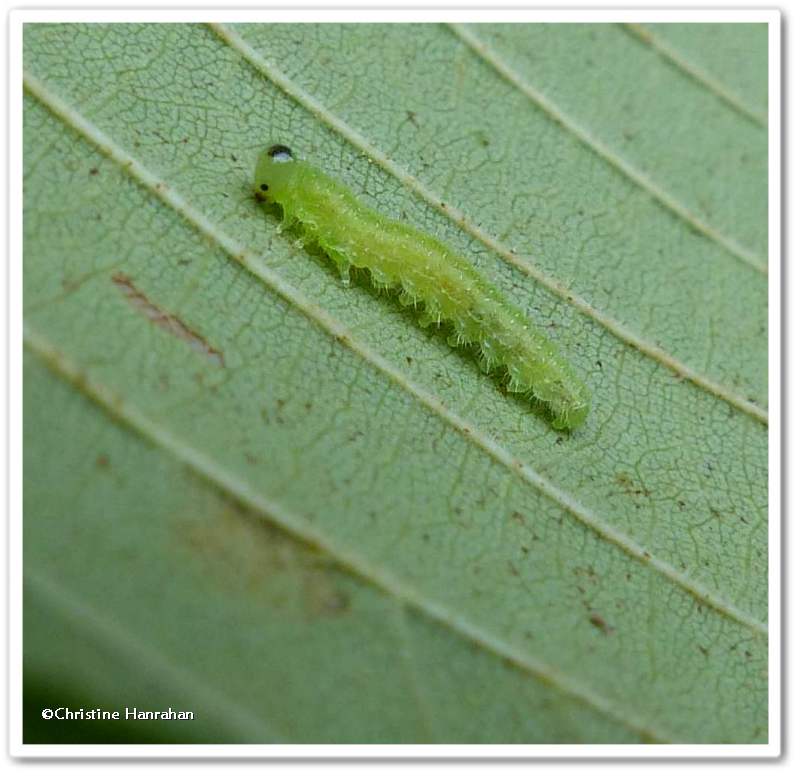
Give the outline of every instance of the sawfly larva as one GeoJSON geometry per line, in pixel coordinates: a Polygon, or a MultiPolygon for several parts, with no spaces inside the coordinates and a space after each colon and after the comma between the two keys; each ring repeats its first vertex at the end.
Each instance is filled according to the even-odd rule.
{"type": "Polygon", "coordinates": [[[503,366],[507,374],[507,390],[528,395],[548,407],[554,428],[572,430],[584,422],[590,407],[589,392],[550,340],[533,325],[528,317],[477,271],[473,265],[437,239],[403,223],[392,220],[361,203],[348,188],[309,163],[295,159],[289,147],[276,144],[258,155],[254,184],[258,201],[276,203],[282,207],[285,226],[298,225],[305,240],[319,246],[335,263],[344,282],[349,282],[349,266],[367,268],[376,287],[399,289],[401,304],[425,306],[420,321],[423,326],[447,320],[452,326],[451,345],[477,344],[485,370],[503,366]]]}

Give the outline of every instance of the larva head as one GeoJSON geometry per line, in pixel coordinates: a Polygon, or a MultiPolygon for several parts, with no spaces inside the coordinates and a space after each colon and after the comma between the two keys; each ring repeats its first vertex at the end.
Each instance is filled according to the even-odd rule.
{"type": "Polygon", "coordinates": [[[264,202],[285,202],[287,190],[291,183],[296,170],[294,159],[291,149],[284,145],[274,145],[259,154],[256,166],[254,180],[254,188],[257,200],[264,202]]]}

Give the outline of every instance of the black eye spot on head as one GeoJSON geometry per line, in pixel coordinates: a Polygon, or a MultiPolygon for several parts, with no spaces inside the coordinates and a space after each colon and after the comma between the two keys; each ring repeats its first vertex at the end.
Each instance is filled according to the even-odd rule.
{"type": "Polygon", "coordinates": [[[266,192],[269,188],[268,184],[262,183],[260,186],[260,190],[266,192]]]}
{"type": "Polygon", "coordinates": [[[291,150],[288,146],[282,145],[273,145],[268,150],[268,155],[277,162],[288,162],[293,160],[293,155],[291,150]]]}

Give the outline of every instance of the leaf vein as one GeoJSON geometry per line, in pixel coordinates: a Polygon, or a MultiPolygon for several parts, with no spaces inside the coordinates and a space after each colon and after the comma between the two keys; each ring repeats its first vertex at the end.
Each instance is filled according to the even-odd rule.
{"type": "Polygon", "coordinates": [[[494,654],[513,663],[518,668],[627,727],[650,742],[665,743],[676,741],[677,737],[644,725],[636,714],[631,719],[608,699],[576,681],[561,671],[466,619],[352,550],[340,545],[308,522],[221,466],[213,459],[168,432],[161,426],[124,400],[119,394],[89,377],[81,367],[71,361],[43,336],[26,326],[24,333],[24,345],[56,375],[72,384],[87,397],[102,407],[116,420],[140,435],[184,464],[221,491],[300,539],[323,549],[351,573],[384,591],[401,603],[408,603],[449,629],[494,654]]]}
{"type": "Polygon", "coordinates": [[[197,698],[208,708],[216,710],[221,725],[227,721],[238,736],[262,740],[266,732],[272,743],[286,743],[289,738],[273,729],[251,709],[243,707],[232,701],[216,688],[210,691],[197,689],[207,685],[178,665],[156,653],[150,646],[143,643],[131,632],[123,632],[119,626],[98,613],[90,606],[65,591],[64,585],[53,580],[39,570],[33,571],[30,563],[25,563],[25,585],[46,600],[55,608],[69,613],[73,621],[78,622],[95,641],[109,645],[115,653],[125,657],[130,665],[140,664],[148,667],[148,677],[155,671],[163,680],[166,676],[179,691],[197,698]]]}
{"type": "Polygon", "coordinates": [[[621,322],[597,309],[588,301],[572,291],[560,281],[548,275],[529,260],[517,254],[470,220],[465,213],[443,201],[441,196],[429,191],[413,176],[372,145],[357,131],[335,116],[314,97],[295,84],[276,66],[267,62],[235,32],[221,24],[212,24],[211,27],[223,41],[234,49],[260,73],[278,86],[288,95],[336,131],[345,139],[413,191],[424,201],[446,216],[508,263],[544,286],[551,292],[606,329],[616,337],[668,369],[762,423],[768,425],[768,411],[737,392],[684,363],[664,349],[642,337],[621,322]]]}
{"type": "Polygon", "coordinates": [[[692,62],[665,41],[654,34],[653,30],[637,23],[625,23],[620,26],[642,44],[651,47],[667,61],[690,78],[694,80],[732,108],[765,129],[768,125],[768,118],[758,110],[749,106],[743,99],[721,81],[716,78],[696,64],[692,62]]]}
{"type": "Polygon", "coordinates": [[[454,34],[507,81],[526,96],[555,121],[578,138],[581,142],[650,195],[653,199],[672,213],[688,223],[694,229],[761,274],[768,275],[767,264],[763,259],[731,237],[727,236],[702,219],[638,168],[626,160],[567,114],[551,99],[546,96],[520,75],[483,41],[462,25],[449,25],[454,34]]]}
{"type": "Polygon", "coordinates": [[[451,426],[464,438],[478,447],[491,458],[548,498],[598,535],[644,565],[652,568],[704,604],[766,637],[767,625],[646,550],[643,546],[599,517],[569,494],[548,480],[488,435],[452,410],[438,397],[412,381],[387,359],[356,339],[339,320],[313,302],[274,271],[263,265],[256,254],[239,243],[186,201],[175,189],[167,185],[74,109],[64,103],[33,76],[26,73],[24,79],[25,88],[56,116],[83,136],[145,188],[215,244],[342,345],[350,349],[418,401],[443,422],[451,426]]]}

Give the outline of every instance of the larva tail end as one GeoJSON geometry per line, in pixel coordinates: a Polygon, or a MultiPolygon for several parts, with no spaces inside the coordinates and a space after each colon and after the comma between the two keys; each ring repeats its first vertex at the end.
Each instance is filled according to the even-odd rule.
{"type": "Polygon", "coordinates": [[[590,401],[582,399],[570,405],[564,406],[556,410],[551,423],[555,429],[571,431],[576,429],[584,423],[588,415],[590,408],[590,401]]]}

